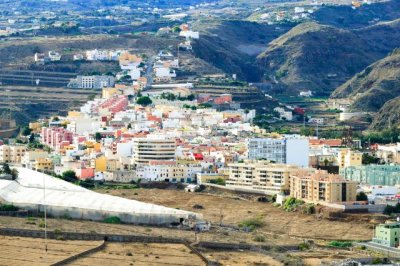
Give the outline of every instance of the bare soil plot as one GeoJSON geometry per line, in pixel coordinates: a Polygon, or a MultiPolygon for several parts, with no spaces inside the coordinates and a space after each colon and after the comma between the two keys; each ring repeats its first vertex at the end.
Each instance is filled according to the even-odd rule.
{"type": "Polygon", "coordinates": [[[211,260],[227,266],[230,265],[255,265],[262,266],[260,265],[277,266],[285,265],[284,264],[275,259],[270,256],[254,252],[238,252],[222,251],[220,252],[208,252],[204,254],[207,258],[211,260]]]}
{"type": "Polygon", "coordinates": [[[32,266],[47,265],[60,261],[68,257],[92,248],[100,244],[100,242],[92,241],[93,242],[85,241],[69,241],[47,240],[47,254],[45,251],[45,243],[44,239],[25,238],[15,237],[8,237],[0,236],[0,265],[28,265],[32,266]]]}
{"type": "Polygon", "coordinates": [[[286,212],[274,206],[270,203],[263,203],[253,200],[225,194],[220,195],[201,193],[187,193],[183,191],[154,189],[136,189],[134,190],[99,190],[99,192],[166,206],[179,209],[202,213],[205,219],[217,224],[221,223],[221,216],[223,224],[236,225],[246,219],[262,215],[265,225],[261,230],[266,233],[296,237],[305,238],[345,240],[370,240],[372,235],[373,215],[355,215],[350,219],[338,220],[318,219],[312,215],[308,215],[297,212],[286,212]],[[196,209],[192,207],[197,204],[203,206],[203,209],[196,209]]]}
{"type": "Polygon", "coordinates": [[[107,243],[105,249],[93,254],[78,260],[70,265],[101,265],[99,264],[113,265],[176,265],[199,266],[206,265],[196,254],[192,253],[190,249],[183,245],[177,244],[160,244],[122,243],[107,243]]]}

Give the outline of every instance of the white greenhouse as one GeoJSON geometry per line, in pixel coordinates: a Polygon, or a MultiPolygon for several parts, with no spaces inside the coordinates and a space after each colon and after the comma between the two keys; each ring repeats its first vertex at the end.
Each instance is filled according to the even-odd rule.
{"type": "Polygon", "coordinates": [[[75,219],[81,219],[98,221],[102,221],[108,217],[117,216],[125,223],[157,225],[168,225],[174,223],[179,223],[187,219],[194,220],[201,219],[201,215],[194,213],[161,206],[94,192],[53,177],[34,171],[24,168],[17,168],[19,175],[16,181],[6,180],[0,180],[0,202],[8,203],[27,210],[43,212],[45,205],[48,215],[55,217],[69,217],[75,219]]]}

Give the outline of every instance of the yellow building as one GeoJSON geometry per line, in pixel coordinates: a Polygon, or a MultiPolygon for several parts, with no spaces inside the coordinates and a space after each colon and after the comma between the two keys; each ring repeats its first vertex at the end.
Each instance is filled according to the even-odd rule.
{"type": "Polygon", "coordinates": [[[351,166],[358,166],[362,165],[362,154],[361,152],[349,149],[340,149],[338,153],[337,161],[338,161],[339,168],[343,168],[351,166]]]}
{"type": "Polygon", "coordinates": [[[30,128],[33,132],[37,133],[41,132],[42,124],[38,122],[31,122],[33,123],[29,123],[29,130],[30,128]]]}
{"type": "Polygon", "coordinates": [[[22,159],[26,152],[26,147],[24,146],[20,146],[16,145],[16,146],[3,145],[1,146],[0,147],[0,163],[21,163],[22,159]]]}
{"type": "Polygon", "coordinates": [[[102,98],[105,99],[109,99],[113,97],[115,95],[121,95],[122,93],[121,89],[117,88],[112,88],[108,87],[110,88],[103,88],[102,91],[102,98]]]}
{"type": "Polygon", "coordinates": [[[330,174],[327,171],[317,170],[313,173],[304,171],[300,171],[290,176],[290,195],[295,198],[304,200],[310,202],[321,202],[332,203],[351,202],[356,201],[357,187],[357,182],[344,180],[341,176],[330,174]]]}
{"type": "Polygon", "coordinates": [[[69,111],[68,114],[68,118],[74,118],[83,117],[83,113],[82,113],[78,111],[69,111]]]}
{"type": "Polygon", "coordinates": [[[38,160],[37,158],[33,166],[33,170],[35,170],[43,172],[51,171],[53,168],[53,163],[51,159],[47,158],[39,158],[38,160]]]}
{"type": "Polygon", "coordinates": [[[107,169],[107,160],[105,156],[101,156],[103,157],[96,158],[95,161],[95,171],[98,172],[105,172],[107,169]]]}
{"type": "Polygon", "coordinates": [[[120,171],[122,167],[121,168],[121,164],[120,160],[116,159],[107,159],[106,162],[106,171],[111,172],[120,171]]]}

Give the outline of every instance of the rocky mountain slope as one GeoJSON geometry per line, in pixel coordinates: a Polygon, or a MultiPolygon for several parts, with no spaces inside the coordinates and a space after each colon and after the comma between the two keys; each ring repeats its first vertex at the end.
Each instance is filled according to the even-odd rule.
{"type": "Polygon", "coordinates": [[[334,98],[350,98],[354,99],[352,107],[353,110],[364,111],[377,111],[388,101],[399,96],[400,96],[400,49],[397,49],[388,56],[367,67],[361,72],[357,74],[351,79],[336,89],[331,96],[334,98]]]}
{"type": "Polygon", "coordinates": [[[256,64],[256,59],[257,55],[264,51],[268,43],[286,32],[292,28],[295,24],[283,24],[279,26],[263,24],[245,21],[230,21],[199,21],[193,25],[194,29],[199,30],[201,38],[193,42],[193,49],[196,56],[206,61],[211,63],[218,68],[230,74],[237,74],[238,78],[253,82],[261,81],[264,71],[261,66],[256,64]]]}
{"type": "Polygon", "coordinates": [[[270,43],[265,51],[258,56],[258,63],[265,72],[265,80],[272,83],[272,93],[281,93],[296,94],[301,90],[312,90],[318,95],[329,96],[332,91],[349,79],[355,74],[374,62],[384,57],[394,49],[400,45],[400,23],[399,20],[355,30],[347,30],[319,24],[313,22],[303,23],[295,27],[270,43]]]}
{"type": "Polygon", "coordinates": [[[397,97],[393,99],[386,102],[376,115],[375,115],[370,127],[372,129],[376,130],[380,130],[395,126],[399,126],[400,124],[400,97],[397,97]]]}

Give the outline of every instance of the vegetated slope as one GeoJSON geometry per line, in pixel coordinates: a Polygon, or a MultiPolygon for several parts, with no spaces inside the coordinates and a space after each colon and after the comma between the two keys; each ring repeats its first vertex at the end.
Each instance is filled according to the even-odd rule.
{"type": "Polygon", "coordinates": [[[259,81],[263,75],[263,70],[260,66],[256,64],[256,56],[263,51],[269,42],[286,32],[295,25],[291,24],[285,24],[278,26],[245,21],[201,21],[193,25],[195,29],[200,31],[200,39],[193,42],[193,48],[196,56],[212,64],[218,68],[230,74],[237,74],[238,78],[253,82],[259,81]]]}
{"type": "Polygon", "coordinates": [[[319,24],[312,22],[300,24],[285,34],[270,43],[266,51],[258,56],[258,62],[266,70],[265,79],[274,83],[272,92],[280,92],[283,90],[290,94],[295,94],[300,90],[311,90],[316,92],[321,95],[329,95],[332,90],[356,73],[375,60],[379,56],[370,52],[369,48],[360,37],[353,32],[319,24]]]}
{"type": "Polygon", "coordinates": [[[350,98],[355,100],[352,105],[352,109],[356,110],[371,111],[378,111],[387,101],[399,96],[400,96],[400,49],[396,49],[393,53],[386,57],[369,66],[342,85],[335,90],[332,95],[333,98],[350,98]]]}
{"type": "Polygon", "coordinates": [[[368,26],[375,23],[379,21],[388,21],[396,19],[400,17],[400,0],[392,0],[392,1],[370,4],[364,4],[359,8],[354,9],[350,6],[328,6],[322,7],[315,12],[312,16],[317,21],[321,24],[331,25],[336,27],[345,28],[356,28],[368,26]]]}
{"type": "Polygon", "coordinates": [[[383,129],[388,128],[391,126],[399,126],[400,124],[400,97],[397,97],[391,100],[390,100],[384,104],[377,114],[375,114],[373,121],[371,124],[370,128],[375,130],[379,130],[383,129]]]}

